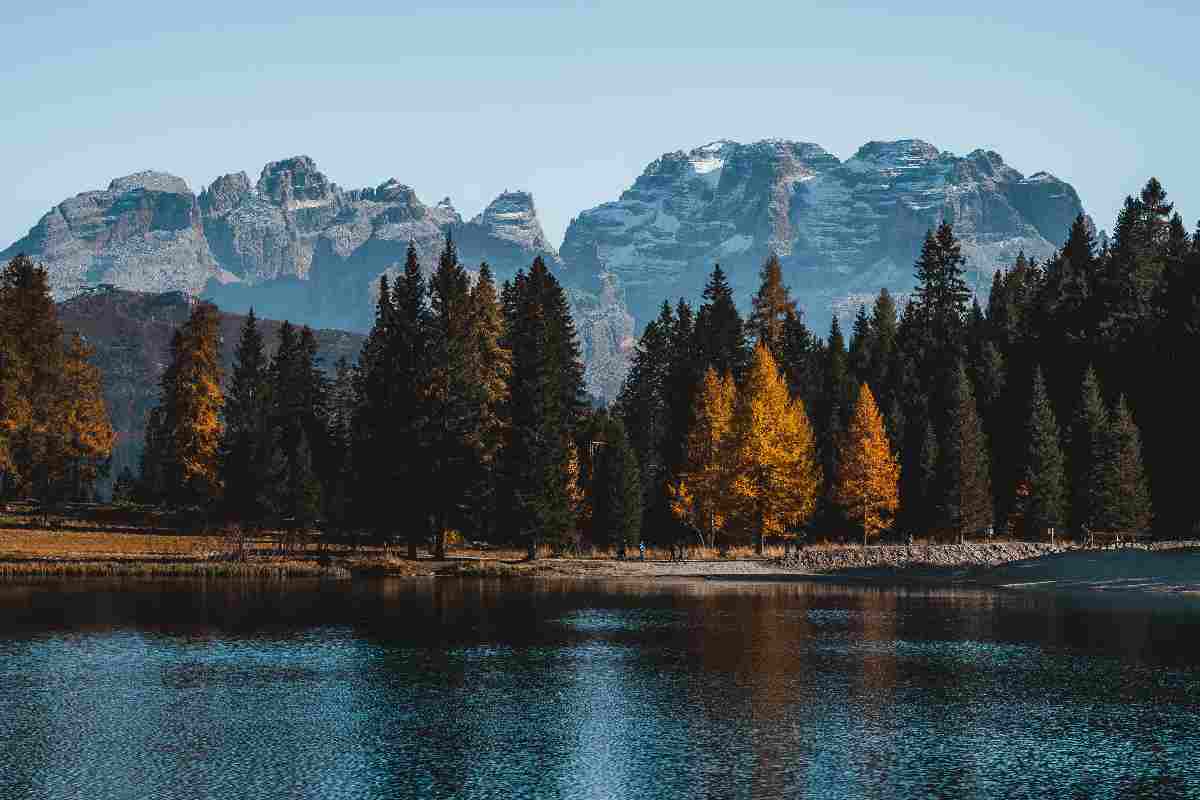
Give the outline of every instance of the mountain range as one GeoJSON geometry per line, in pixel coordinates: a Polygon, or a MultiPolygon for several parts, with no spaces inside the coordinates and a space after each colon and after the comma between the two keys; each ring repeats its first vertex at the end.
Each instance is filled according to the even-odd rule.
{"type": "Polygon", "coordinates": [[[867,143],[844,162],[814,143],[768,140],[747,144],[721,141],[656,158],[618,199],[579,213],[569,225],[560,251],[545,238],[531,194],[506,190],[476,216],[465,220],[448,198],[429,205],[395,177],[374,187],[346,190],[329,180],[306,155],[268,163],[253,183],[244,172],[223,175],[196,195],[181,178],[153,170],[115,179],[103,190],[84,191],[49,210],[22,239],[0,252],[4,260],[23,252],[47,266],[55,298],[65,300],[100,286],[147,293],[174,292],[211,299],[228,312],[243,313],[253,306],[261,316],[362,333],[370,327],[379,276],[398,273],[411,240],[427,270],[431,270],[449,232],[468,267],[486,260],[500,281],[541,256],[567,287],[586,360],[588,389],[601,400],[613,399],[626,370],[636,327],[656,314],[662,300],[696,299],[713,264],[721,262],[744,305],[758,283],[757,270],[771,252],[781,257],[786,278],[813,326],[820,331],[833,314],[846,315],[884,286],[901,295],[913,287],[912,268],[925,232],[943,219],[953,223],[980,289],[985,291],[992,272],[1011,263],[1019,252],[1042,259],[1062,245],[1072,220],[1084,210],[1072,186],[1044,171],[1026,177],[989,150],[957,156],[918,140],[867,143]]]}

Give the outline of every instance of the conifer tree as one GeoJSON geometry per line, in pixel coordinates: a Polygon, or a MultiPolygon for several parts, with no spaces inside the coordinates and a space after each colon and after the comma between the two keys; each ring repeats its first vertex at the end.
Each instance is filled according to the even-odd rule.
{"type": "Polygon", "coordinates": [[[115,436],[103,398],[102,377],[98,368],[91,362],[95,351],[76,333],[70,337],[62,363],[62,369],[52,408],[52,436],[48,464],[48,484],[51,492],[78,500],[92,500],[94,483],[107,468],[115,440],[115,436]]]}
{"type": "Polygon", "coordinates": [[[666,376],[667,422],[663,451],[665,466],[665,477],[678,475],[686,463],[687,438],[692,427],[695,398],[705,369],[694,318],[691,308],[682,298],[676,306],[673,326],[670,337],[670,361],[666,376]]]}
{"type": "Polygon", "coordinates": [[[635,547],[640,540],[643,509],[640,472],[635,454],[626,437],[624,427],[619,417],[606,418],[604,437],[605,445],[598,452],[598,463],[595,467],[595,510],[593,522],[594,538],[602,546],[616,546],[620,554],[624,554],[627,548],[635,547]]]}
{"type": "Polygon", "coordinates": [[[718,263],[715,267],[703,292],[704,302],[698,313],[695,325],[696,345],[700,360],[700,370],[711,367],[717,370],[718,374],[731,373],[738,379],[748,362],[748,352],[744,324],[735,304],[732,290],[722,269],[718,263]]]}
{"type": "Polygon", "coordinates": [[[225,399],[225,425],[221,451],[221,473],[225,489],[224,500],[227,513],[244,522],[253,523],[261,520],[262,512],[259,502],[263,494],[266,466],[263,460],[270,455],[264,452],[269,410],[268,399],[267,363],[255,312],[251,309],[243,325],[235,353],[234,365],[225,399]]]}
{"type": "Polygon", "coordinates": [[[429,346],[430,381],[427,402],[428,422],[421,443],[427,464],[429,493],[427,497],[435,557],[444,557],[446,533],[452,529],[460,529],[472,520],[464,501],[464,490],[473,484],[476,476],[474,469],[479,454],[476,448],[481,430],[486,392],[480,381],[484,376],[478,365],[468,277],[459,262],[453,241],[448,234],[437,268],[430,281],[429,346]]]}
{"type": "Polygon", "coordinates": [[[778,360],[787,380],[791,395],[804,401],[806,408],[811,409],[814,414],[819,413],[823,392],[824,352],[819,338],[812,333],[804,322],[801,314],[798,313],[786,319],[783,327],[784,341],[778,360]]]}
{"type": "Polygon", "coordinates": [[[919,530],[928,531],[935,528],[939,524],[940,504],[938,472],[941,456],[941,450],[931,421],[927,418],[920,435],[918,453],[915,465],[914,488],[912,495],[914,508],[911,517],[919,530]]]}
{"type": "Polygon", "coordinates": [[[760,343],[755,349],[753,359],[735,406],[730,442],[734,449],[732,495],[735,500],[741,527],[752,535],[757,553],[761,555],[765,538],[770,535],[782,535],[809,520],[814,513],[823,482],[813,432],[801,401],[790,399],[786,383],[768,349],[760,343]]]}
{"type": "Polygon", "coordinates": [[[668,303],[664,302],[658,318],[648,323],[640,338],[616,405],[641,468],[646,502],[651,502],[655,497],[655,489],[659,483],[666,480],[667,459],[666,455],[667,439],[670,423],[669,412],[671,404],[668,394],[668,378],[672,365],[671,335],[674,324],[674,315],[668,303]]]}
{"type": "MultiPolygon", "coordinates": [[[[927,233],[916,267],[917,286],[912,303],[918,329],[923,340],[921,372],[935,389],[953,385],[954,366],[964,357],[965,319],[971,294],[964,278],[965,259],[950,224],[943,222],[936,231],[927,233]]],[[[937,398],[934,409],[943,414],[952,407],[950,398],[937,398]]]]}
{"type": "Polygon", "coordinates": [[[747,326],[749,334],[757,340],[766,344],[778,361],[783,351],[786,322],[797,315],[796,302],[791,298],[789,288],[783,283],[781,263],[777,255],[772,253],[760,270],[760,287],[751,302],[752,310],[747,326]]]}
{"type": "Polygon", "coordinates": [[[354,416],[358,400],[358,371],[342,356],[335,365],[335,375],[329,386],[327,443],[327,487],[323,495],[324,504],[323,515],[329,527],[343,536],[351,526],[353,519],[350,506],[353,495],[353,481],[354,416]]]}
{"type": "Polygon", "coordinates": [[[691,525],[699,533],[701,546],[715,547],[717,534],[727,523],[733,508],[731,490],[735,467],[735,451],[731,444],[731,430],[737,391],[732,375],[718,376],[714,369],[708,368],[696,399],[692,428],[689,432],[685,466],[672,486],[672,509],[677,517],[691,525]]]}
{"type": "Polygon", "coordinates": [[[503,314],[490,268],[483,263],[470,293],[469,302],[470,317],[468,338],[470,342],[466,381],[472,401],[476,404],[475,426],[469,438],[474,452],[474,463],[466,499],[466,515],[475,531],[486,540],[490,540],[495,522],[498,486],[496,465],[503,439],[507,382],[511,366],[511,354],[503,347],[504,327],[503,314]]]}
{"type": "Polygon", "coordinates": [[[834,500],[863,531],[864,547],[869,539],[887,527],[895,515],[899,502],[898,488],[900,471],[884,429],[883,420],[867,383],[862,383],[853,413],[842,441],[838,462],[838,476],[832,494],[834,500]]]}
{"type": "Polygon", "coordinates": [[[820,422],[822,438],[821,455],[827,485],[832,486],[836,476],[837,444],[842,435],[848,414],[852,382],[847,363],[847,355],[839,321],[835,314],[832,320],[825,356],[823,383],[823,411],[820,422]]]}
{"type": "Polygon", "coordinates": [[[571,507],[569,468],[571,440],[583,406],[583,379],[577,339],[563,290],[540,257],[535,260],[529,272],[520,271],[505,292],[506,348],[512,353],[512,367],[508,382],[509,418],[500,460],[508,508],[502,510],[509,527],[526,547],[529,557],[535,559],[538,545],[545,540],[557,548],[576,527],[571,507]]]}
{"type": "Polygon", "coordinates": [[[388,276],[384,273],[379,280],[374,323],[362,347],[355,382],[356,403],[352,420],[352,439],[349,470],[351,477],[352,512],[348,515],[353,522],[382,536],[384,525],[384,502],[391,485],[390,472],[386,467],[386,455],[393,432],[393,418],[389,415],[392,388],[395,384],[393,366],[388,351],[388,340],[395,315],[388,276]]]}
{"type": "Polygon", "coordinates": [[[870,381],[875,347],[873,330],[865,306],[860,305],[852,329],[851,337],[847,355],[847,367],[850,378],[856,385],[870,381]]]}
{"type": "Polygon", "coordinates": [[[1096,529],[1099,522],[1103,499],[1100,493],[1103,480],[1102,470],[1105,465],[1105,432],[1109,426],[1107,411],[1102,400],[1098,381],[1094,369],[1089,366],[1085,373],[1070,430],[1069,467],[1071,493],[1070,512],[1071,522],[1077,530],[1096,529]]]}
{"type": "Polygon", "coordinates": [[[973,393],[965,370],[961,364],[953,373],[947,395],[951,401],[950,412],[939,449],[939,482],[938,491],[942,499],[941,516],[942,524],[961,540],[991,525],[994,519],[993,514],[988,450],[984,432],[979,418],[973,393]]]}
{"type": "Polygon", "coordinates": [[[873,348],[869,381],[878,402],[884,408],[889,407],[895,400],[889,377],[897,346],[898,328],[898,320],[895,302],[888,290],[883,287],[875,301],[870,322],[870,326],[873,336],[873,348]]]}
{"type": "Polygon", "coordinates": [[[47,501],[92,497],[92,484],[105,467],[114,439],[101,392],[101,375],[91,362],[95,352],[76,335],[64,340],[45,270],[21,254],[0,270],[0,495],[20,493],[47,501]]]}
{"type": "Polygon", "coordinates": [[[224,404],[219,356],[219,315],[215,306],[201,302],[194,306],[187,322],[175,332],[172,340],[170,361],[160,381],[160,397],[154,432],[150,434],[147,448],[158,462],[150,467],[158,474],[157,481],[166,500],[175,503],[208,503],[220,496],[220,447],[223,435],[222,409],[224,404]]]}
{"type": "Polygon", "coordinates": [[[1109,417],[1109,426],[1105,432],[1103,446],[1104,461],[1100,470],[1099,493],[1100,507],[1098,525],[1101,529],[1122,532],[1142,532],[1149,528],[1152,513],[1148,484],[1142,462],[1140,434],[1123,396],[1117,401],[1109,417]]]}
{"type": "Polygon", "coordinates": [[[1027,528],[1039,533],[1047,528],[1061,524],[1065,518],[1065,487],[1064,461],[1059,440],[1059,431],[1040,368],[1035,368],[1024,437],[1026,448],[1022,473],[1019,509],[1023,514],[1027,528]]]}

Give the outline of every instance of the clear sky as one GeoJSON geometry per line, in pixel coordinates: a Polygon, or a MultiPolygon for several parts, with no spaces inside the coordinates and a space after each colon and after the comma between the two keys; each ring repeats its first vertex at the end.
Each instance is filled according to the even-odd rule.
{"type": "Polygon", "coordinates": [[[959,154],[981,147],[995,150],[1026,175],[1043,168],[1074,184],[1100,227],[1109,228],[1120,201],[1153,174],[1159,176],[1191,229],[1200,215],[1200,4],[1190,1],[1130,3],[933,0],[860,4],[791,1],[542,3],[413,5],[403,2],[221,0],[73,2],[7,0],[0,11],[0,99],[6,111],[0,131],[0,248],[21,236],[53,205],[76,192],[105,186],[113,177],[152,167],[184,176],[196,192],[219,174],[245,169],[254,179],[266,161],[307,153],[332,180],[350,189],[397,177],[430,203],[447,195],[468,218],[504,188],[532,190],[550,239],[558,243],[572,214],[617,196],[659,154],[720,139],[786,138],[819,143],[843,159],[868,140],[918,137],[959,154]]]}

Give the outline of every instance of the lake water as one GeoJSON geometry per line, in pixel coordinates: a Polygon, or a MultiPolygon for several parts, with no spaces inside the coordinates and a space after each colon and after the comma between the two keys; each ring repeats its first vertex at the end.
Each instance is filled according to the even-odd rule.
{"type": "Polygon", "coordinates": [[[0,584],[0,798],[762,798],[1200,797],[1200,605],[1186,600],[843,587],[822,583],[681,582],[665,584],[400,580],[327,584],[158,583],[0,584]]]}

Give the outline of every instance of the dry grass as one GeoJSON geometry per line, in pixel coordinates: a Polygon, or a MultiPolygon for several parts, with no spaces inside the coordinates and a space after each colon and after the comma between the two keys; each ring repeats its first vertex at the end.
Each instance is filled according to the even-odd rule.
{"type": "Polygon", "coordinates": [[[351,576],[350,570],[342,566],[308,561],[280,560],[241,562],[209,560],[184,562],[140,561],[43,561],[0,562],[0,578],[235,578],[260,580],[266,579],[303,578],[347,578],[351,576]]]}

